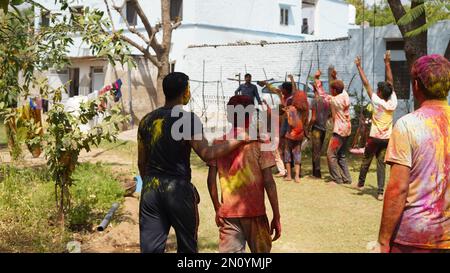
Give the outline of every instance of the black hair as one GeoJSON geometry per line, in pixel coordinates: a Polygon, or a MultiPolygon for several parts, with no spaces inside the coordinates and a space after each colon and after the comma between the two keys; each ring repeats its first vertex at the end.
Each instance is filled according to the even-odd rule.
{"type": "Polygon", "coordinates": [[[185,74],[181,72],[175,72],[167,74],[163,80],[163,90],[166,100],[172,100],[177,98],[184,94],[185,91],[188,85],[189,77],[185,74]]]}
{"type": "Polygon", "coordinates": [[[246,73],[244,77],[244,78],[248,77],[252,77],[252,75],[248,73],[246,73]]]}
{"type": "Polygon", "coordinates": [[[290,82],[285,82],[281,85],[282,89],[286,90],[288,94],[291,94],[292,92],[292,83],[290,82]]]}
{"type": "Polygon", "coordinates": [[[384,82],[378,82],[377,87],[378,89],[381,93],[382,99],[388,100],[392,94],[393,90],[392,85],[388,82],[382,81],[384,82]]]}

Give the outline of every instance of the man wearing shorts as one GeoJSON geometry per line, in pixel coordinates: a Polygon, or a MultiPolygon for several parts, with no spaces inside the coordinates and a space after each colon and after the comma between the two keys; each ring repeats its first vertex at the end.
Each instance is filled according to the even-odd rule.
{"type": "MultiPolygon", "coordinates": [[[[261,149],[263,143],[256,142],[240,147],[226,156],[209,162],[208,187],[216,214],[216,223],[219,228],[219,252],[227,253],[245,252],[245,245],[248,245],[252,253],[267,253],[271,251],[272,243],[281,236],[281,228],[276,185],[273,178],[271,169],[275,164],[272,151],[265,151],[261,149]],[[266,214],[264,198],[264,190],[267,194],[273,211],[273,219],[270,225],[266,214]],[[221,192],[221,201],[219,201],[217,186],[217,173],[219,177],[221,192]],[[270,236],[275,232],[273,240],[270,236]]],[[[220,144],[227,139],[232,138],[248,129],[249,116],[245,117],[246,121],[244,125],[239,124],[235,113],[228,113],[228,119],[233,125],[231,131],[220,139],[215,139],[214,144],[220,144]]],[[[232,106],[240,105],[247,107],[253,103],[248,96],[233,96],[227,105],[232,106]]]]}

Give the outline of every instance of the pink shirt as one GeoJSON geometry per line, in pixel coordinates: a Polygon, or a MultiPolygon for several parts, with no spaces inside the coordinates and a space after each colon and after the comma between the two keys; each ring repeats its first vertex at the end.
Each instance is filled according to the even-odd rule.
{"type": "Polygon", "coordinates": [[[446,101],[429,100],[423,103],[421,108],[399,119],[395,125],[390,139],[386,154],[386,162],[392,164],[394,163],[410,167],[409,189],[405,207],[394,239],[396,243],[423,248],[433,248],[450,249],[450,147],[449,131],[450,123],[450,108],[446,101]]]}
{"type": "MultiPolygon", "coordinates": [[[[210,166],[217,166],[221,188],[222,202],[219,212],[220,217],[228,218],[251,217],[266,215],[264,199],[264,182],[262,170],[269,168],[275,165],[275,160],[272,151],[261,151],[261,142],[255,142],[250,144],[242,146],[228,155],[209,163],[210,166]]],[[[234,130],[241,131],[241,128],[236,128],[226,135],[228,139],[233,136],[234,130]]],[[[213,143],[220,143],[224,140],[218,139],[213,143]]]]}
{"type": "Polygon", "coordinates": [[[335,96],[326,95],[325,98],[330,100],[331,104],[332,112],[334,117],[334,121],[333,132],[343,137],[350,136],[351,132],[351,125],[349,109],[350,105],[350,99],[348,93],[344,89],[342,93],[335,96]]]}

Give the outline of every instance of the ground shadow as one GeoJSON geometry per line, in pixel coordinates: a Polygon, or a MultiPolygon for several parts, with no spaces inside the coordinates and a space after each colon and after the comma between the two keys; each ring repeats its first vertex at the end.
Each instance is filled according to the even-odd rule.
{"type": "Polygon", "coordinates": [[[351,194],[356,195],[361,195],[359,196],[366,195],[370,195],[376,199],[377,199],[378,195],[378,188],[371,185],[366,185],[363,190],[355,189],[357,188],[350,188],[357,192],[354,192],[351,194]]]}
{"type": "Polygon", "coordinates": [[[119,143],[119,144],[107,149],[101,150],[103,151],[98,152],[92,156],[94,158],[99,156],[106,152],[113,150],[119,147],[127,144],[126,140],[119,143]]]}

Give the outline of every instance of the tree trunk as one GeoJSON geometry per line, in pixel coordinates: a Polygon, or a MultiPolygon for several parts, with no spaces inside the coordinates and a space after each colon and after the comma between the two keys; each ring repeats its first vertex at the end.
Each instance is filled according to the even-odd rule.
{"type": "Polygon", "coordinates": [[[447,45],[446,52],[445,50],[444,57],[449,60],[450,60],[450,40],[447,45]]]}
{"type": "Polygon", "coordinates": [[[157,92],[157,97],[156,104],[157,102],[157,107],[163,106],[165,102],[165,98],[162,85],[163,80],[166,75],[169,74],[169,61],[168,54],[161,57],[161,61],[162,65],[158,70],[157,79],[157,89],[156,94],[157,92]]]}
{"type": "MultiPolygon", "coordinates": [[[[403,37],[404,41],[404,49],[409,70],[411,70],[413,64],[416,60],[422,56],[427,55],[427,30],[415,36],[411,37],[407,37],[406,34],[410,31],[415,29],[425,24],[426,22],[426,13],[423,13],[417,18],[409,24],[405,25],[397,25],[403,37]]],[[[396,23],[406,14],[406,12],[400,0],[388,0],[389,5],[394,16],[396,23]]],[[[411,2],[411,8],[413,8],[424,3],[413,0],[411,2]]],[[[415,101],[415,109],[418,105],[415,101]]]]}

